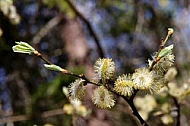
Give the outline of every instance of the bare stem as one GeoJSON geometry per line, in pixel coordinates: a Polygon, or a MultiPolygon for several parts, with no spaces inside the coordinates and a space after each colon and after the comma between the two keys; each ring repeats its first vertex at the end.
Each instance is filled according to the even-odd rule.
{"type": "Polygon", "coordinates": [[[133,99],[129,99],[123,96],[122,96],[124,100],[128,103],[132,110],[132,114],[139,120],[142,126],[148,126],[148,125],[145,120],[141,117],[134,104],[133,99]]]}
{"type": "MultiPolygon", "coordinates": [[[[79,75],[68,71],[64,69],[62,69],[64,70],[60,72],[63,74],[70,75],[74,76],[78,78],[80,78],[86,81],[86,83],[89,83],[100,86],[102,84],[96,83],[94,82],[89,80],[87,77],[82,74],[79,75]]],[[[38,57],[44,61],[46,61],[44,62],[50,65],[54,64],[52,63],[47,59],[40,53],[36,50],[34,51],[34,55],[38,57]]]]}
{"type": "Polygon", "coordinates": [[[34,53],[34,55],[40,58],[48,64],[50,64],[48,65],[54,64],[52,63],[47,59],[43,56],[41,55],[43,54],[39,53],[36,49],[33,53],[34,53]]]}
{"type": "Polygon", "coordinates": [[[173,96],[172,96],[174,103],[177,108],[176,110],[177,114],[177,116],[176,119],[177,117],[176,122],[176,126],[180,126],[180,104],[178,102],[177,98],[173,96]]]}
{"type": "Polygon", "coordinates": [[[173,29],[169,28],[168,27],[168,32],[166,37],[163,42],[163,40],[162,40],[157,53],[156,54],[156,55],[150,67],[149,66],[149,71],[153,71],[152,70],[154,66],[161,58],[158,58],[159,55],[161,51],[164,47],[169,38],[173,33],[173,29]]]}
{"type": "Polygon", "coordinates": [[[90,80],[85,76],[82,74],[79,75],[71,72],[66,72],[68,73],[62,73],[65,74],[77,77],[82,79],[86,81],[86,83],[89,83],[100,86],[102,85],[98,83],[96,83],[90,80]]]}

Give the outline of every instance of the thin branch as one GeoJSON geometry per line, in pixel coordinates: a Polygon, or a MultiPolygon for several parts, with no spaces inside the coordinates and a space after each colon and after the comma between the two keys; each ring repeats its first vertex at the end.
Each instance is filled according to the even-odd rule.
{"type": "Polygon", "coordinates": [[[66,71],[68,72],[66,73],[64,72],[63,74],[71,75],[82,79],[86,81],[86,85],[88,83],[93,84],[99,86],[101,86],[101,84],[94,82],[90,80],[85,76],[82,74],[79,75],[71,72],[66,71]]]}
{"type": "MultiPolygon", "coordinates": [[[[87,77],[82,74],[79,75],[68,71],[64,69],[63,68],[60,72],[63,74],[75,76],[75,77],[80,78],[86,81],[86,83],[89,83],[100,86],[102,84],[96,83],[94,82],[89,80],[87,77]]],[[[47,59],[39,52],[36,50],[33,52],[33,54],[41,59],[46,63],[50,65],[53,65],[53,63],[52,63],[47,59]]]]}
{"type": "MultiPolygon", "coordinates": [[[[139,90],[136,90],[133,96],[129,99],[126,97],[122,96],[118,94],[112,90],[108,88],[108,90],[109,90],[117,95],[118,95],[124,98],[127,103],[128,103],[132,110],[132,114],[136,117],[137,117],[140,122],[143,126],[148,126],[148,124],[143,119],[138,112],[133,102],[133,100],[135,96],[138,91],[139,90]]],[[[82,74],[79,75],[71,72],[66,71],[68,70],[63,69],[63,72],[61,71],[62,74],[71,75],[85,80],[87,85],[87,83],[90,83],[96,85],[101,86],[101,84],[93,82],[87,78],[82,74]]],[[[37,56],[46,62],[46,63],[51,64],[48,60],[41,55],[42,54],[37,51],[34,51],[34,55],[37,56]]]]}
{"type": "Polygon", "coordinates": [[[44,62],[50,65],[54,63],[52,63],[47,59],[43,56],[42,57],[41,53],[36,50],[33,52],[34,55],[38,57],[44,61],[46,61],[44,62]]]}
{"type": "Polygon", "coordinates": [[[122,96],[124,100],[128,103],[132,110],[132,114],[139,120],[142,126],[148,126],[148,125],[145,120],[141,117],[134,104],[133,99],[129,99],[123,96],[122,96]]]}
{"type": "Polygon", "coordinates": [[[136,95],[137,94],[139,90],[137,89],[135,89],[133,94],[130,98],[130,100],[133,100],[136,95]]]}
{"type": "MultiPolygon", "coordinates": [[[[124,100],[128,103],[132,110],[132,114],[138,119],[143,126],[148,126],[148,124],[143,119],[138,112],[133,102],[133,100],[138,91],[139,90],[135,90],[135,92],[133,96],[129,99],[126,97],[122,96],[118,94],[112,90],[108,88],[108,90],[116,94],[117,95],[118,95],[124,98],[124,100]]],[[[101,86],[101,84],[93,82],[87,78],[82,74],[79,75],[68,71],[64,69],[63,68],[63,72],[61,71],[62,74],[71,75],[85,80],[87,85],[87,83],[90,83],[96,85],[101,86]]],[[[40,58],[46,62],[47,64],[51,64],[53,63],[49,63],[51,62],[47,60],[49,59],[44,58],[42,54],[37,51],[34,51],[34,55],[40,58]]]]}
{"type": "Polygon", "coordinates": [[[33,42],[31,43],[36,45],[37,44],[39,44],[39,43],[44,36],[55,26],[58,24],[59,24],[60,20],[61,22],[62,17],[59,15],[57,15],[57,16],[53,18],[45,24],[45,26],[41,28],[38,32],[33,38],[31,42],[33,42]]]}
{"type": "Polygon", "coordinates": [[[162,57],[158,57],[160,53],[164,47],[166,43],[169,38],[173,33],[173,29],[169,28],[168,27],[168,32],[166,37],[164,41],[162,40],[157,53],[156,54],[156,55],[152,63],[149,68],[149,71],[153,71],[152,70],[154,66],[162,57]]]}
{"type": "Polygon", "coordinates": [[[177,115],[176,119],[177,117],[176,122],[176,126],[180,126],[180,104],[178,102],[177,98],[173,96],[172,96],[174,103],[177,108],[176,109],[177,115]]]}
{"type": "Polygon", "coordinates": [[[98,48],[100,57],[102,58],[105,57],[104,53],[99,41],[98,37],[92,27],[90,23],[80,11],[79,13],[79,11],[75,6],[70,0],[65,0],[69,5],[75,13],[77,16],[78,16],[86,23],[87,27],[88,28],[90,33],[94,39],[98,48]]]}
{"type": "MultiPolygon", "coordinates": [[[[132,110],[132,114],[140,121],[141,125],[145,126],[149,126],[148,125],[145,120],[141,117],[134,104],[133,100],[136,95],[137,94],[139,90],[135,90],[134,94],[128,99],[129,98],[120,95],[114,92],[114,93],[124,98],[124,100],[128,103],[132,110]]],[[[68,71],[64,69],[65,70],[61,73],[74,76],[85,80],[87,85],[87,83],[89,83],[100,86],[101,84],[96,83],[91,81],[82,74],[80,75],[74,73],[68,72],[68,71]]],[[[166,42],[170,36],[172,34],[169,34],[169,31],[168,33],[165,40],[161,42],[161,44],[159,48],[155,59],[156,59],[163,48],[166,42]]],[[[52,64],[38,52],[36,50],[36,53],[34,52],[35,55],[39,57],[47,63],[50,64],[52,64]]],[[[154,61],[149,68],[150,72],[151,71],[153,67],[158,61],[154,60],[154,61]]],[[[175,103],[178,108],[180,107],[174,99],[174,101],[175,103]]],[[[178,118],[177,125],[178,126],[179,126],[179,120],[178,118]]],[[[110,90],[112,93],[113,91],[111,89],[107,89],[110,90]]],[[[180,116],[179,113],[178,116],[180,116]]]]}
{"type": "MultiPolygon", "coordinates": [[[[132,98],[127,99],[129,98],[119,95],[119,96],[123,97],[126,102],[128,103],[132,110],[132,114],[140,121],[141,125],[145,126],[149,126],[148,125],[145,120],[141,117],[136,108],[133,101],[134,98],[138,92],[138,90],[135,90],[135,92],[133,96],[130,97],[132,98]]],[[[161,42],[161,44],[159,48],[156,56],[153,62],[149,68],[150,72],[151,71],[154,65],[158,62],[157,57],[158,59],[159,54],[165,45],[166,42],[173,32],[173,31],[170,30],[172,29],[168,30],[168,33],[165,40],[161,42]]],[[[85,80],[87,85],[87,83],[89,83],[94,84],[99,86],[102,85],[91,81],[82,74],[80,75],[73,73],[66,71],[68,70],[63,69],[63,71],[61,70],[60,72],[64,74],[71,75],[85,80]]],[[[39,52],[35,50],[33,53],[33,54],[37,56],[43,60],[48,64],[52,64],[51,62],[42,56],[39,52]]],[[[180,122],[180,117],[179,110],[180,112],[180,107],[178,103],[176,98],[174,98],[174,102],[176,106],[178,109],[178,115],[177,126],[179,126],[180,122]]]]}
{"type": "MultiPolygon", "coordinates": [[[[4,118],[0,118],[0,124],[3,124],[16,122],[30,120],[31,119],[29,115],[19,115],[15,116],[5,116],[4,118]]],[[[58,109],[56,109],[43,112],[40,117],[43,118],[45,118],[55,116],[64,114],[64,112],[62,108],[58,109]]]]}
{"type": "MultiPolygon", "coordinates": [[[[134,93],[130,98],[131,99],[129,99],[125,97],[123,97],[125,100],[130,106],[133,112],[133,115],[136,116],[141,123],[141,125],[145,126],[149,126],[148,125],[144,120],[139,114],[135,106],[134,105],[133,100],[136,95],[137,94],[139,90],[135,90],[134,93]]],[[[149,69],[151,72],[154,66],[159,60],[157,60],[157,58],[159,55],[159,54],[164,47],[166,43],[169,38],[173,33],[174,32],[170,30],[174,30],[172,29],[168,29],[168,33],[164,41],[162,40],[161,44],[160,45],[156,56],[153,62],[149,68],[149,69]]],[[[174,99],[175,104],[178,109],[179,112],[180,107],[177,101],[176,100],[178,99],[174,99]]],[[[179,118],[180,118],[180,115],[179,113],[178,115],[179,117],[176,117],[178,118],[177,122],[177,126],[179,126],[180,122],[179,118]]]]}

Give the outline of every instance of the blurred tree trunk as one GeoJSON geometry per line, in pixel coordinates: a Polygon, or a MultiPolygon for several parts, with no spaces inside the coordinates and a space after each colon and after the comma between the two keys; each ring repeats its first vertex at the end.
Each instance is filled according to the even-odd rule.
{"type": "MultiPolygon", "coordinates": [[[[84,67],[85,74],[88,78],[92,78],[93,76],[93,66],[91,63],[89,55],[89,51],[86,38],[81,26],[80,22],[75,18],[73,19],[67,17],[63,19],[63,20],[61,23],[61,36],[65,45],[65,49],[69,59],[68,64],[69,67],[84,67]]],[[[93,104],[91,100],[92,91],[94,87],[93,85],[88,85],[87,88],[86,96],[83,103],[87,106],[85,107],[92,109],[92,112],[91,117],[90,117],[87,119],[83,119],[83,122],[81,117],[77,118],[75,117],[73,121],[74,121],[73,124],[75,126],[80,126],[78,125],[85,126],[85,125],[92,126],[100,126],[98,125],[105,126],[110,126],[105,119],[106,117],[106,110],[97,109],[93,104]]]]}
{"type": "Polygon", "coordinates": [[[81,27],[79,23],[76,19],[66,18],[64,18],[62,24],[62,30],[61,32],[63,40],[65,45],[65,49],[67,53],[69,60],[69,66],[76,65],[85,65],[85,61],[87,56],[88,48],[87,49],[86,39],[81,27]]]}

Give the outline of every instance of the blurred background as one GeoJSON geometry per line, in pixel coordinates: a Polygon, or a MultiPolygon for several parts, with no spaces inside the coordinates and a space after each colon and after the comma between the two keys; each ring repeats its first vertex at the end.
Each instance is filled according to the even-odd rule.
{"type": "MultiPolygon", "coordinates": [[[[62,91],[62,86],[67,86],[76,79],[72,76],[62,75],[58,73],[47,70],[43,67],[43,61],[36,57],[23,54],[13,53],[12,48],[16,41],[22,41],[27,42],[40,52],[53,63],[76,73],[83,73],[89,78],[93,78],[93,65],[96,60],[101,57],[107,57],[112,58],[116,65],[116,71],[115,75],[120,75],[124,73],[132,73],[137,68],[146,66],[147,61],[151,56],[159,47],[160,41],[166,37],[168,27],[173,28],[175,32],[169,40],[167,44],[174,44],[174,53],[176,58],[175,65],[178,71],[177,80],[180,84],[189,80],[190,60],[190,1],[188,0],[109,0],[0,0],[0,125],[6,124],[10,126],[42,125],[69,126],[73,125],[104,126],[123,126],[127,124],[129,126],[139,125],[138,121],[132,116],[130,108],[122,99],[118,98],[117,104],[113,109],[107,110],[97,109],[91,102],[90,96],[94,86],[89,86],[87,92],[88,96],[83,100],[83,104],[92,111],[88,116],[82,117],[76,121],[76,124],[72,123],[75,119],[72,115],[67,115],[63,110],[63,104],[70,103],[62,91]]],[[[183,126],[189,125],[188,118],[190,115],[187,111],[190,107],[186,106],[182,112],[183,126]]],[[[162,124],[159,117],[149,116],[148,123],[156,125],[162,124]]]]}

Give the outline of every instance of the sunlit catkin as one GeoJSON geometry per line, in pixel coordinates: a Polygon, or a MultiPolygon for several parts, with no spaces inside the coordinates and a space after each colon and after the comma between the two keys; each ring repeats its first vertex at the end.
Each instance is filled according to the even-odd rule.
{"type": "Polygon", "coordinates": [[[103,85],[107,79],[108,80],[112,78],[115,70],[115,63],[111,60],[113,59],[106,58],[102,58],[104,59],[99,59],[95,62],[94,69],[96,76],[96,77],[98,80],[102,80],[103,85]]]}
{"type": "Polygon", "coordinates": [[[136,69],[135,73],[133,73],[132,78],[133,81],[136,85],[138,89],[143,90],[147,90],[153,85],[154,79],[153,73],[148,70],[148,69],[144,67],[145,68],[142,68],[136,69]]]}
{"type": "Polygon", "coordinates": [[[137,87],[133,82],[130,76],[131,75],[121,75],[123,76],[119,76],[115,82],[114,87],[114,89],[113,90],[119,94],[125,96],[130,97],[133,93],[135,88],[136,89],[137,87]]]}
{"type": "Polygon", "coordinates": [[[104,86],[100,86],[98,87],[93,91],[92,100],[97,107],[102,108],[110,108],[114,106],[115,104],[115,102],[113,94],[107,90],[104,86]]]}
{"type": "Polygon", "coordinates": [[[86,87],[84,85],[85,80],[81,79],[77,79],[76,81],[70,84],[68,89],[69,91],[69,98],[72,100],[79,100],[83,98],[85,94],[85,91],[86,87]]]}

